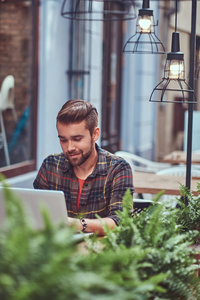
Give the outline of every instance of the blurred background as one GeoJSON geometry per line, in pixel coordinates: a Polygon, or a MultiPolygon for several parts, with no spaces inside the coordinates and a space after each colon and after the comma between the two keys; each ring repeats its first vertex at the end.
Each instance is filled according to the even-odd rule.
{"type": "MultiPolygon", "coordinates": [[[[110,14],[110,20],[104,20],[105,1],[82,1],[82,10],[86,14],[86,18],[73,18],[73,9],[79,1],[53,0],[0,0],[0,156],[0,172],[21,186],[25,186],[31,182],[43,160],[47,155],[61,151],[56,130],[56,116],[58,111],[67,100],[74,98],[86,99],[96,106],[99,113],[99,125],[101,129],[101,135],[98,142],[101,147],[113,153],[119,150],[127,151],[152,161],[161,162],[166,154],[176,150],[186,150],[188,104],[177,101],[181,97],[175,92],[169,93],[172,103],[158,102],[149,102],[150,96],[154,88],[163,78],[167,53],[171,51],[172,34],[175,30],[175,20],[177,16],[177,30],[180,35],[180,51],[184,53],[185,71],[185,79],[189,82],[190,62],[191,11],[191,1],[179,0],[176,13],[176,0],[127,1],[118,0],[111,3],[110,10],[115,12],[125,12],[128,8],[128,13],[135,17],[126,18],[114,17],[110,14]],[[127,43],[137,32],[137,16],[144,3],[152,10],[155,22],[154,28],[157,41],[161,42],[166,53],[153,53],[153,50],[148,53],[125,51],[127,43]],[[92,5],[93,10],[97,9],[94,4],[99,5],[101,18],[90,20],[87,13],[87,2],[92,5]]],[[[195,56],[194,89],[197,101],[194,105],[193,130],[193,151],[200,151],[200,101],[199,97],[200,89],[200,21],[198,17],[200,13],[199,1],[197,1],[197,14],[195,56]]]]}

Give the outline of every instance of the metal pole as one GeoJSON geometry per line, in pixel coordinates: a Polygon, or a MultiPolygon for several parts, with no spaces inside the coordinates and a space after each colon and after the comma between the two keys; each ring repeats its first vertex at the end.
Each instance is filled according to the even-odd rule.
{"type": "MultiPolygon", "coordinates": [[[[191,24],[191,28],[190,49],[190,71],[189,84],[192,89],[194,89],[194,76],[195,60],[196,40],[196,16],[197,0],[192,0],[192,5],[191,24]]],[[[187,152],[186,173],[186,186],[189,190],[190,189],[191,181],[191,165],[192,145],[192,135],[193,115],[193,104],[189,102],[188,107],[188,125],[187,146],[187,152]]],[[[190,93],[189,100],[193,101],[192,97],[192,93],[190,93]]]]}

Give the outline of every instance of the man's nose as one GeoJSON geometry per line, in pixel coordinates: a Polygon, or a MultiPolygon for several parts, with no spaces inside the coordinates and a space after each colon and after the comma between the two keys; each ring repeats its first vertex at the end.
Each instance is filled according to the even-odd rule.
{"type": "Polygon", "coordinates": [[[75,148],[73,141],[69,141],[67,146],[67,150],[70,152],[74,150],[75,148]]]}

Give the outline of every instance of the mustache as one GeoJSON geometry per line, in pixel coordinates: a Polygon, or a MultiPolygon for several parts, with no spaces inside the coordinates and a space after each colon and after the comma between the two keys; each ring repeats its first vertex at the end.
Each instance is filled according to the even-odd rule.
{"type": "Polygon", "coordinates": [[[65,152],[66,155],[70,155],[79,154],[81,152],[77,151],[69,151],[65,152]]]}

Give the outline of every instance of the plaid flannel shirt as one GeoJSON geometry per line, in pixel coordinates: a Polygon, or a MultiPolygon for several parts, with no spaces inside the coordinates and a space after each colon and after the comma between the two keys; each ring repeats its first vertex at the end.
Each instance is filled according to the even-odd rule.
{"type": "Polygon", "coordinates": [[[96,144],[96,148],[98,152],[98,161],[95,168],[85,181],[82,190],[79,207],[79,211],[77,211],[76,203],[78,192],[78,179],[74,173],[73,168],[63,153],[48,156],[44,161],[33,184],[34,188],[39,189],[62,190],[65,196],[68,214],[71,217],[77,217],[80,215],[86,218],[94,219],[96,214],[101,217],[111,217],[118,225],[118,218],[115,211],[122,210],[122,199],[127,189],[130,189],[132,195],[134,192],[132,171],[129,164],[122,158],[116,156],[102,149],[96,144]]]}

